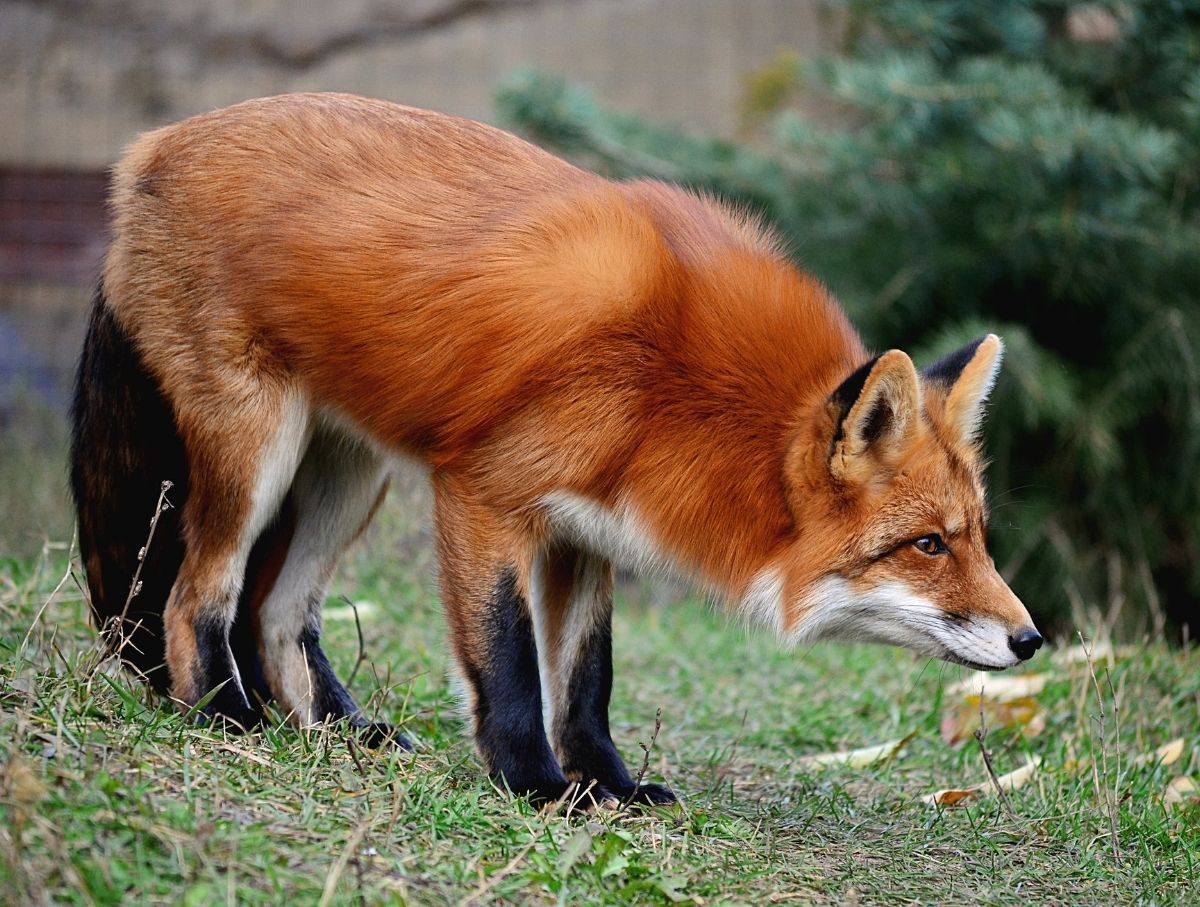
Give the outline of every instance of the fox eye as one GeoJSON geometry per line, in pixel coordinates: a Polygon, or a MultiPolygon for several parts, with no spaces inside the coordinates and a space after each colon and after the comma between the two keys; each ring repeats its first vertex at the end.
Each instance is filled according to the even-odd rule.
{"type": "Polygon", "coordinates": [[[916,539],[912,544],[923,553],[927,555],[936,555],[948,553],[948,548],[945,544],[941,536],[937,534],[929,534],[916,539]]]}

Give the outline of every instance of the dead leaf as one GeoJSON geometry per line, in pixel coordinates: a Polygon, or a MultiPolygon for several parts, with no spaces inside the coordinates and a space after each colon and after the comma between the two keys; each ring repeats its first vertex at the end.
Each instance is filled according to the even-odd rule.
{"type": "Polygon", "coordinates": [[[883,762],[895,756],[916,735],[915,731],[902,738],[886,742],[878,745],[850,750],[811,755],[803,757],[799,760],[799,765],[810,768],[826,767],[836,765],[854,768],[859,768],[883,762]]]}
{"type": "Polygon", "coordinates": [[[1164,805],[1171,809],[1190,803],[1200,803],[1200,789],[1190,777],[1184,776],[1178,776],[1167,784],[1162,798],[1164,805]]]}
{"type": "MultiPolygon", "coordinates": [[[[997,788],[989,777],[987,781],[969,788],[940,790],[922,797],[921,801],[926,804],[947,807],[953,807],[975,798],[993,793],[997,788]]],[[[1000,789],[1009,792],[1015,791],[1026,784],[1035,774],[1041,763],[1041,757],[1034,757],[1023,766],[996,779],[1000,789]]]]}
{"type": "Polygon", "coordinates": [[[923,796],[922,802],[932,805],[950,807],[955,806],[966,800],[978,797],[982,792],[982,788],[970,788],[968,789],[947,789],[923,796]]]}
{"type": "Polygon", "coordinates": [[[987,698],[1000,702],[1008,702],[1018,699],[1035,696],[1042,691],[1051,678],[1050,674],[1046,672],[1011,676],[1001,675],[990,672],[975,672],[974,674],[948,688],[946,693],[955,694],[972,694],[977,697],[981,694],[987,698]]]}
{"type": "Polygon", "coordinates": [[[1007,792],[1015,791],[1026,784],[1036,773],[1042,761],[1040,756],[1034,756],[1025,765],[996,779],[999,788],[1007,792]]]}
{"type": "MultiPolygon", "coordinates": [[[[1003,702],[988,698],[983,699],[983,714],[988,729],[1017,726],[1027,740],[1041,733],[1046,723],[1045,711],[1037,701],[1029,696],[1024,696],[1003,702]]],[[[980,696],[971,694],[946,710],[943,714],[940,731],[942,739],[947,745],[955,746],[970,738],[980,726],[980,696]]]]}
{"type": "Polygon", "coordinates": [[[1134,761],[1135,765],[1154,764],[1166,766],[1174,764],[1180,759],[1184,751],[1184,742],[1182,738],[1177,738],[1160,747],[1153,752],[1140,755],[1134,761]]]}

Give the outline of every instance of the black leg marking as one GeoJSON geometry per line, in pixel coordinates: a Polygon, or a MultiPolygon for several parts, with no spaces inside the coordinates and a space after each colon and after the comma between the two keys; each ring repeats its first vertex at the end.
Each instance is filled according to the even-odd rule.
{"type": "Polygon", "coordinates": [[[319,631],[309,625],[302,632],[297,642],[304,652],[312,685],[313,705],[313,718],[319,721],[334,721],[344,718],[352,718],[359,715],[358,707],[336,676],[320,646],[319,631]]]}
{"type": "Polygon", "coordinates": [[[611,602],[607,602],[604,614],[584,642],[571,671],[565,712],[556,717],[554,732],[564,770],[568,776],[584,783],[593,779],[616,794],[623,801],[647,804],[662,804],[676,802],[675,795],[663,784],[636,784],[612,741],[609,724],[608,713],[613,678],[612,663],[611,602]]]}
{"type": "Polygon", "coordinates": [[[235,618],[229,634],[229,643],[247,695],[256,704],[264,705],[272,702],[273,698],[260,657],[258,642],[258,610],[277,579],[293,535],[295,526],[294,506],[289,494],[282,504],[279,512],[259,536],[249,553],[235,618]]]}
{"type": "Polygon", "coordinates": [[[317,720],[331,722],[347,718],[355,728],[363,729],[364,742],[372,746],[380,746],[390,743],[408,751],[413,748],[411,742],[394,728],[384,722],[370,722],[363,715],[349,692],[338,679],[320,645],[320,632],[317,627],[319,604],[310,604],[310,621],[297,641],[304,653],[312,686],[314,716],[317,720]]]}
{"type": "Polygon", "coordinates": [[[273,698],[264,674],[258,651],[254,617],[249,608],[245,606],[244,595],[229,633],[229,643],[236,667],[240,675],[246,694],[254,704],[261,706],[271,702],[273,698]]]}
{"type": "MultiPolygon", "coordinates": [[[[493,778],[519,795],[526,795],[536,802],[552,802],[563,796],[570,786],[549,745],[543,723],[540,682],[535,637],[527,603],[518,594],[515,572],[507,569],[498,582],[485,620],[481,659],[465,665],[475,698],[476,741],[493,778]]],[[[607,799],[607,791],[593,791],[596,800],[607,799]]]]}
{"type": "Polygon", "coordinates": [[[246,731],[262,722],[263,714],[260,708],[250,703],[244,694],[234,656],[229,643],[229,628],[222,622],[201,618],[194,627],[197,650],[197,661],[194,687],[203,698],[216,688],[216,693],[202,709],[202,713],[211,718],[224,718],[246,731]]]}

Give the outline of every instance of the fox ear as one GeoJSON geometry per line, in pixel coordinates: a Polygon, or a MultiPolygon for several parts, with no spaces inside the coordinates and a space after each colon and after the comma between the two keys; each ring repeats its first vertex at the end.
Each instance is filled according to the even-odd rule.
{"type": "Polygon", "coordinates": [[[921,391],[915,367],[907,354],[899,350],[891,350],[864,365],[848,377],[831,396],[830,404],[838,409],[840,415],[831,450],[830,467],[835,477],[843,481],[862,482],[876,474],[880,463],[890,465],[899,459],[921,424],[921,391]]]}
{"type": "Polygon", "coordinates": [[[994,385],[1002,361],[1003,345],[999,337],[993,334],[988,334],[950,354],[922,371],[922,378],[928,383],[941,386],[946,392],[943,410],[947,423],[961,443],[972,443],[977,436],[982,423],[984,407],[994,385]]]}

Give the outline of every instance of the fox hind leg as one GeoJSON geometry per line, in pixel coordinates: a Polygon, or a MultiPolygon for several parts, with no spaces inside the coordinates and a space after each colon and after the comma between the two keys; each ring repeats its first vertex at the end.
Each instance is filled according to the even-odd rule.
{"type": "Polygon", "coordinates": [[[295,529],[295,512],[290,500],[286,498],[275,518],[259,537],[251,550],[234,623],[230,631],[230,644],[242,682],[252,703],[268,704],[275,698],[266,679],[259,652],[258,637],[258,614],[262,604],[273,587],[281,571],[295,529]]]}
{"type": "Polygon", "coordinates": [[[251,548],[278,510],[307,442],[309,415],[305,400],[282,389],[258,386],[254,390],[220,396],[216,387],[176,403],[176,418],[188,457],[190,486],[181,520],[187,550],[165,607],[164,622],[167,661],[173,697],[189,708],[211,694],[202,711],[212,717],[225,717],[244,729],[261,720],[261,708],[251,700],[239,671],[230,640],[251,548]]]}
{"type": "MultiPolygon", "coordinates": [[[[292,721],[302,727],[345,718],[363,727],[370,725],[334,672],[321,647],[321,610],[329,583],[337,563],[347,547],[362,533],[382,500],[387,486],[387,463],[381,455],[364,443],[328,426],[318,425],[297,471],[285,505],[285,518],[291,527],[286,540],[286,555],[269,591],[253,615],[259,660],[272,694],[292,721]]],[[[371,725],[373,739],[390,738],[407,748],[408,742],[383,725],[371,725]]]]}
{"type": "Polygon", "coordinates": [[[552,547],[539,556],[535,565],[533,605],[542,661],[543,688],[549,704],[550,736],[566,777],[581,783],[594,782],[614,792],[621,800],[645,804],[666,804],[677,800],[665,785],[635,782],[611,739],[608,715],[612,684],[612,605],[613,577],[610,562],[596,555],[569,547],[552,547]]]}

